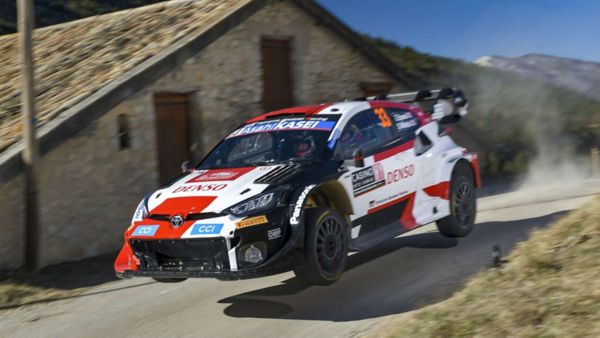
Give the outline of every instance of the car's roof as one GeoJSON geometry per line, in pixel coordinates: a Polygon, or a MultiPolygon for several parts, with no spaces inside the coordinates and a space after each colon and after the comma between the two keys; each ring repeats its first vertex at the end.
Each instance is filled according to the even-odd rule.
{"type": "Polygon", "coordinates": [[[301,106],[286,108],[270,112],[253,118],[246,121],[246,123],[256,122],[280,116],[290,117],[288,116],[299,115],[297,117],[330,114],[334,114],[341,115],[346,118],[350,117],[356,113],[370,108],[381,107],[392,107],[409,110],[421,109],[418,107],[406,104],[387,101],[374,101],[358,100],[356,101],[349,101],[343,102],[327,103],[316,105],[301,106]]]}

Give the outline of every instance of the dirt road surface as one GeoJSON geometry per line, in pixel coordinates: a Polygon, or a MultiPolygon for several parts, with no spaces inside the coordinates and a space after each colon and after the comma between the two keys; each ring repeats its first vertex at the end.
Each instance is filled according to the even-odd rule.
{"type": "Polygon", "coordinates": [[[490,266],[493,246],[499,244],[505,253],[535,228],[546,226],[566,211],[576,208],[600,192],[600,181],[591,181],[560,187],[548,187],[488,196],[479,199],[478,225],[470,236],[463,239],[452,239],[441,236],[431,224],[411,233],[387,241],[372,249],[351,255],[346,273],[338,283],[327,287],[307,287],[298,283],[291,273],[244,281],[224,282],[208,279],[196,279],[177,284],[160,284],[144,278],[110,282],[90,288],[80,296],[44,304],[37,304],[0,312],[0,337],[277,337],[328,337],[360,335],[385,320],[387,316],[404,313],[447,298],[476,272],[490,266]]]}

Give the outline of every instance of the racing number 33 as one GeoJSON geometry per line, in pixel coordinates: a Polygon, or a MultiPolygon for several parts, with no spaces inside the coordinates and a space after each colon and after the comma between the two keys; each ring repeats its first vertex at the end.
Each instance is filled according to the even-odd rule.
{"type": "Polygon", "coordinates": [[[385,128],[391,127],[392,125],[392,123],[389,117],[384,108],[375,108],[373,112],[377,115],[381,122],[381,126],[385,128]]]}

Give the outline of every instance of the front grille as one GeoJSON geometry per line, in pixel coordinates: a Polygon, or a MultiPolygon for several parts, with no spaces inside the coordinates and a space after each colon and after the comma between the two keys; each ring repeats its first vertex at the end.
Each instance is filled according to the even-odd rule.
{"type": "MultiPolygon", "coordinates": [[[[201,220],[219,217],[223,216],[224,215],[220,213],[209,212],[205,213],[192,213],[187,215],[186,220],[186,221],[193,220],[201,220]]],[[[166,222],[170,221],[171,216],[166,214],[152,214],[148,217],[151,219],[159,221],[166,221],[166,222]]]]}
{"type": "Polygon", "coordinates": [[[140,240],[134,239],[130,240],[130,244],[136,257],[141,261],[144,268],[150,270],[155,270],[196,271],[216,271],[229,270],[229,262],[227,248],[225,239],[221,238],[209,238],[207,239],[200,239],[156,240],[140,240]]]}
{"type": "Polygon", "coordinates": [[[205,213],[193,213],[187,215],[186,220],[201,220],[219,217],[223,216],[224,215],[220,213],[209,212],[205,213]]]}
{"type": "Polygon", "coordinates": [[[170,216],[165,214],[151,214],[149,217],[150,219],[160,221],[170,221],[170,216]]]}

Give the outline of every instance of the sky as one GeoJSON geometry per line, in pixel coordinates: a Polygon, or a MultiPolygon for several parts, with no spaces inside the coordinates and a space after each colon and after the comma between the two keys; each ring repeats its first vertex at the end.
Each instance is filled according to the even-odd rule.
{"type": "Polygon", "coordinates": [[[406,46],[410,46],[421,52],[472,61],[486,55],[497,55],[515,57],[530,53],[539,53],[600,62],[600,0],[419,0],[317,0],[323,6],[356,31],[378,37],[382,37],[406,46]]]}

